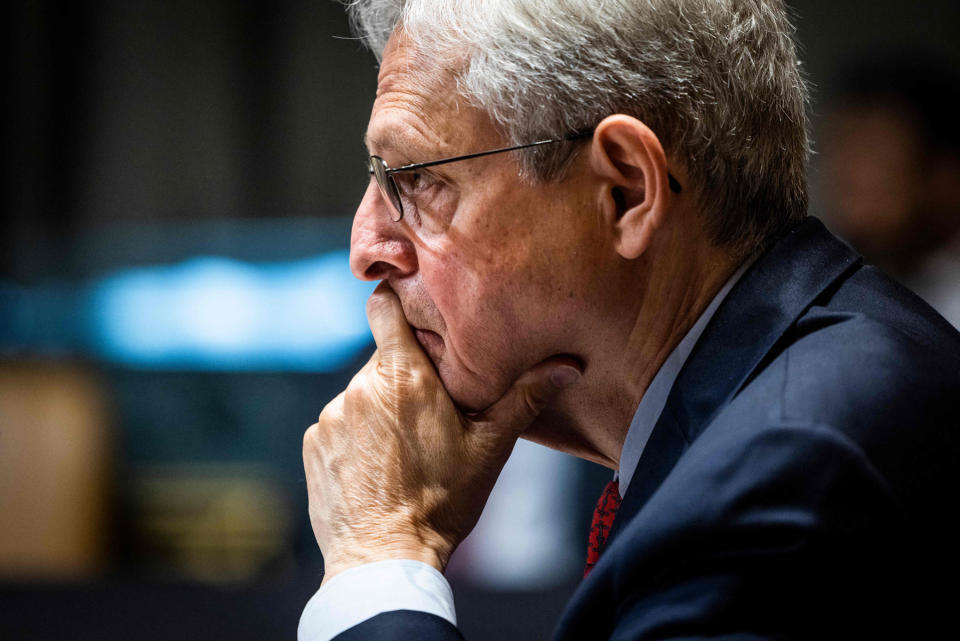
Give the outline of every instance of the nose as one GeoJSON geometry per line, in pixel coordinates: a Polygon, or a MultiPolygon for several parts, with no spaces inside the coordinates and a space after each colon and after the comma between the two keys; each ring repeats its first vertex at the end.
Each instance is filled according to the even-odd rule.
{"type": "Polygon", "coordinates": [[[387,205],[384,201],[375,182],[371,180],[354,217],[351,235],[350,264],[353,275],[361,280],[381,280],[393,276],[401,277],[414,273],[417,268],[417,258],[414,245],[406,232],[406,225],[401,222],[393,222],[387,210],[387,205]]]}

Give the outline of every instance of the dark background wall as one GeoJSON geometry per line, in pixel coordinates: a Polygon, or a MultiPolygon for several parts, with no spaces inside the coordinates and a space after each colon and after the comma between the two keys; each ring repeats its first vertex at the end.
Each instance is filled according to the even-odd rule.
{"type": "Polygon", "coordinates": [[[7,23],[5,151],[7,166],[2,234],[2,272],[25,279],[50,271],[69,270],[71,241],[90,229],[103,229],[122,222],[237,217],[349,216],[365,182],[362,134],[375,87],[375,62],[350,35],[341,6],[323,1],[261,2],[171,2],[14,2],[7,23]]]}
{"type": "MultiPolygon", "coordinates": [[[[8,3],[4,22],[3,215],[0,219],[0,282],[29,288],[56,281],[69,283],[110,268],[177,261],[203,251],[250,260],[283,260],[346,245],[348,222],[367,182],[362,136],[375,90],[376,62],[350,34],[341,5],[324,0],[126,2],[107,0],[79,3],[22,0],[8,3]]],[[[325,401],[346,383],[352,370],[323,374],[276,372],[146,372],[99,364],[81,356],[82,370],[106,390],[115,442],[105,558],[93,574],[67,580],[0,576],[0,638],[74,638],[196,638],[292,638],[301,607],[316,585],[321,563],[307,524],[299,456],[299,435],[325,401]],[[129,497],[144,482],[143,463],[240,464],[259,465],[294,516],[282,552],[249,580],[213,585],[181,575],[164,576],[151,548],[135,536],[140,505],[129,497]]],[[[960,67],[960,4],[953,0],[902,3],[891,0],[792,1],[799,39],[813,94],[812,112],[815,135],[842,67],[870,56],[929,53],[960,67]]],[[[457,606],[468,638],[543,638],[576,579],[554,583],[546,592],[504,592],[460,582],[457,606]]],[[[584,465],[575,469],[581,486],[569,500],[580,522],[589,517],[591,495],[599,491],[607,472],[584,465]]],[[[11,362],[52,357],[22,349],[0,356],[0,371],[11,362]]],[[[0,295],[0,340],[10,309],[0,295]]]]}

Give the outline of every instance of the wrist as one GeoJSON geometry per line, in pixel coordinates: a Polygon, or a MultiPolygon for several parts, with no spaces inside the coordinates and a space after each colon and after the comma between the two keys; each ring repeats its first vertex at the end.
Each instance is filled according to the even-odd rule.
{"type": "Polygon", "coordinates": [[[335,576],[347,570],[360,566],[381,561],[396,560],[407,560],[420,562],[432,567],[442,574],[449,556],[443,557],[434,550],[428,547],[394,543],[389,545],[367,546],[361,547],[355,546],[343,551],[332,551],[328,554],[324,553],[324,577],[321,585],[325,584],[335,576]]]}

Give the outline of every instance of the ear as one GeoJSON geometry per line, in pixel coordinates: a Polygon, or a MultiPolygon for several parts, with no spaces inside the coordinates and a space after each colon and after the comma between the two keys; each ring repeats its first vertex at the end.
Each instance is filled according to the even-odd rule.
{"type": "Polygon", "coordinates": [[[639,120],[629,116],[618,114],[604,119],[595,129],[591,149],[591,167],[600,178],[603,189],[601,199],[604,221],[613,227],[617,252],[627,259],[636,259],[648,249],[657,230],[663,223],[671,198],[669,177],[665,152],[659,140],[652,130],[639,120]]]}

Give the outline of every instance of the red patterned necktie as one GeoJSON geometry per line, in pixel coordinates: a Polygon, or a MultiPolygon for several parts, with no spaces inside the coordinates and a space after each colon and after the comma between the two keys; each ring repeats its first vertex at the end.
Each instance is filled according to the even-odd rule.
{"type": "Polygon", "coordinates": [[[621,502],[617,479],[607,483],[602,494],[599,499],[594,512],[589,536],[586,565],[584,571],[584,578],[589,574],[597,562],[609,535],[617,511],[621,502]]]}

